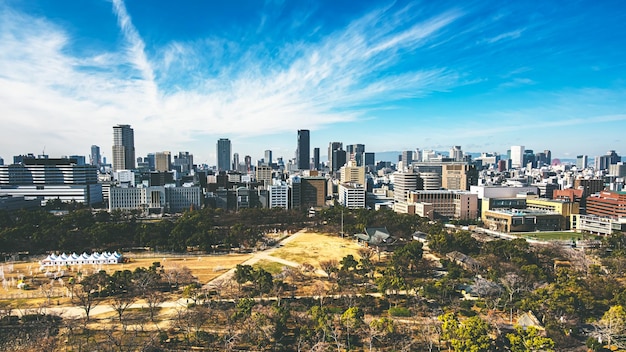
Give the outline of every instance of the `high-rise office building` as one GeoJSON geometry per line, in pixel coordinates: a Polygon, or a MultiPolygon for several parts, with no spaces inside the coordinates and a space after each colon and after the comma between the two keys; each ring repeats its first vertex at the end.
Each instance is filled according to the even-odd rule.
{"type": "Polygon", "coordinates": [[[332,153],[332,160],[331,171],[334,172],[340,170],[341,167],[346,164],[347,160],[346,156],[346,152],[342,149],[337,149],[339,150],[334,150],[332,153]]]}
{"type": "Polygon", "coordinates": [[[297,165],[298,169],[302,170],[306,170],[310,169],[310,130],[298,130],[297,151],[296,155],[297,161],[297,165]]]}
{"type": "Polygon", "coordinates": [[[524,151],[522,159],[522,167],[526,167],[530,165],[531,169],[532,168],[537,166],[536,159],[536,154],[535,156],[533,149],[524,150],[524,151]]]}
{"type": "Polygon", "coordinates": [[[171,163],[171,152],[167,151],[163,151],[165,152],[157,152],[155,155],[155,167],[156,171],[163,172],[165,172],[170,171],[171,163]]]}
{"type": "Polygon", "coordinates": [[[250,172],[252,171],[252,160],[250,155],[246,155],[244,158],[245,167],[245,171],[249,173],[250,172]]]}
{"type": "Polygon", "coordinates": [[[126,170],[135,169],[135,155],[134,136],[134,132],[130,125],[118,125],[113,127],[113,145],[112,149],[113,157],[113,170],[126,170]]]}
{"type": "MultiPolygon", "coordinates": [[[[335,151],[342,150],[343,146],[344,145],[340,142],[331,142],[329,143],[328,152],[328,165],[331,172],[337,171],[344,164],[338,165],[337,164],[336,160],[333,160],[333,156],[335,151]]],[[[345,152],[344,155],[345,157],[345,152]]],[[[345,164],[345,159],[344,162],[345,164]]]]}
{"type": "Polygon", "coordinates": [[[346,159],[355,161],[357,166],[362,166],[364,165],[364,161],[365,145],[363,144],[353,144],[351,145],[347,145],[346,148],[346,159]]]}
{"type": "Polygon", "coordinates": [[[272,170],[271,166],[267,165],[261,165],[256,168],[256,178],[257,182],[262,183],[264,187],[268,187],[268,186],[272,185],[272,170]]]}
{"type": "Polygon", "coordinates": [[[411,165],[413,161],[413,152],[411,151],[403,151],[401,155],[401,160],[403,168],[408,169],[411,165]]]}
{"type": "Polygon", "coordinates": [[[147,162],[148,166],[148,169],[151,171],[155,171],[156,169],[156,157],[154,153],[150,153],[148,154],[147,155],[145,159],[144,157],[144,161],[147,162]]]}
{"type": "Polygon", "coordinates": [[[374,166],[375,164],[375,153],[373,152],[368,152],[364,153],[364,165],[367,166],[374,166]]]}
{"type": "Polygon", "coordinates": [[[271,166],[272,162],[273,164],[272,155],[272,151],[270,150],[265,150],[264,155],[264,163],[271,166]]]}
{"type": "Polygon", "coordinates": [[[584,169],[587,167],[588,163],[588,156],[586,155],[578,155],[576,159],[576,167],[579,169],[584,169]]]}
{"type": "Polygon", "coordinates": [[[231,164],[231,141],[226,138],[220,138],[217,143],[217,165],[218,171],[226,171],[230,170],[231,164]]]}
{"type": "Polygon", "coordinates": [[[231,170],[234,170],[239,171],[239,163],[240,165],[239,155],[238,153],[234,153],[233,156],[233,160],[231,168],[231,170]]]}
{"type": "Polygon", "coordinates": [[[173,167],[178,171],[184,174],[189,174],[193,167],[193,155],[188,152],[180,152],[176,155],[174,157],[173,167]]]}
{"type": "Polygon", "coordinates": [[[91,147],[90,160],[90,165],[97,166],[95,167],[100,167],[101,163],[100,147],[96,145],[92,145],[91,147]]]}
{"type": "Polygon", "coordinates": [[[544,154],[546,159],[546,164],[549,165],[551,164],[552,160],[551,155],[551,151],[549,150],[544,150],[544,154]]]}
{"type": "Polygon", "coordinates": [[[318,147],[314,148],[313,159],[313,168],[316,170],[320,170],[320,148],[316,148],[318,147]]]}
{"type": "Polygon", "coordinates": [[[597,156],[595,159],[595,169],[598,170],[607,170],[609,167],[609,165],[616,164],[621,161],[621,157],[613,150],[609,150],[605,155],[601,156],[597,156]]]}
{"type": "Polygon", "coordinates": [[[462,146],[453,146],[450,151],[449,153],[449,157],[455,161],[463,161],[463,153],[461,147],[462,146]]]}
{"type": "Polygon", "coordinates": [[[524,161],[524,155],[525,147],[523,146],[511,146],[510,152],[511,166],[513,168],[519,168],[525,166],[523,163],[524,161]]]}
{"type": "Polygon", "coordinates": [[[418,162],[422,162],[422,151],[418,148],[417,147],[413,153],[413,161],[418,162]]]}

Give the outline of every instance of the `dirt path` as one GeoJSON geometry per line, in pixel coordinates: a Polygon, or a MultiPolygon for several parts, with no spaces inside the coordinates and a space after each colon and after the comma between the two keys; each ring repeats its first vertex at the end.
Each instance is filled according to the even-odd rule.
{"type": "MultiPolygon", "coordinates": [[[[290,242],[297,240],[301,235],[306,233],[306,230],[301,230],[285,238],[275,247],[255,253],[253,257],[243,262],[242,265],[253,265],[257,263],[261,260],[265,260],[275,262],[292,267],[299,267],[300,263],[272,256],[272,253],[282,246],[290,242]]],[[[64,306],[62,307],[53,307],[29,309],[17,309],[13,310],[19,315],[38,313],[44,313],[58,315],[65,318],[75,319],[85,317],[85,312],[83,308],[75,306],[64,306]]],[[[210,289],[215,288],[226,283],[232,279],[236,268],[233,268],[224,273],[205,284],[203,288],[210,289]]],[[[114,310],[109,304],[101,304],[92,308],[89,315],[93,317],[114,312],[114,310]]],[[[164,302],[158,306],[161,308],[177,308],[186,307],[189,302],[185,297],[177,300],[164,302]]],[[[142,308],[146,307],[146,303],[134,303],[128,309],[142,308]]],[[[316,274],[325,278],[326,273],[320,269],[316,269],[316,274]]]]}
{"type": "MultiPolygon", "coordinates": [[[[275,247],[255,253],[253,257],[240,264],[245,265],[254,265],[261,260],[266,260],[280,263],[281,264],[292,267],[300,267],[299,263],[272,256],[272,253],[282,246],[297,239],[299,237],[307,231],[305,230],[301,230],[285,238],[275,247]]],[[[236,268],[232,268],[204,285],[204,288],[210,289],[215,287],[222,286],[227,282],[231,280],[235,272],[236,268]]],[[[316,274],[322,276],[326,276],[325,272],[317,268],[316,274]]]]}

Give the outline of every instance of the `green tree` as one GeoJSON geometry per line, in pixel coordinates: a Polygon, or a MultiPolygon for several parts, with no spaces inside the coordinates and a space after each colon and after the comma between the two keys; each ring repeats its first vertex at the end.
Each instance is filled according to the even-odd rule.
{"type": "Polygon", "coordinates": [[[603,316],[597,324],[600,334],[604,341],[606,341],[609,346],[614,343],[616,337],[620,336],[624,336],[626,332],[626,312],[621,305],[617,305],[611,307],[605,312],[603,316]]]}
{"type": "Polygon", "coordinates": [[[437,317],[442,323],[442,338],[448,342],[456,352],[474,352],[491,351],[493,348],[491,339],[489,336],[490,328],[487,323],[477,316],[471,317],[461,323],[453,313],[448,313],[437,317]]]}
{"type": "Polygon", "coordinates": [[[341,316],[341,321],[346,330],[347,350],[350,350],[352,345],[352,337],[356,332],[363,324],[363,320],[364,314],[362,310],[357,307],[349,307],[341,316]]]}
{"type": "Polygon", "coordinates": [[[525,328],[516,325],[515,332],[507,334],[506,336],[510,344],[510,350],[513,352],[533,352],[537,351],[554,352],[554,342],[551,338],[540,336],[537,328],[532,326],[525,328]]]}
{"type": "Polygon", "coordinates": [[[237,264],[234,274],[235,281],[238,283],[240,289],[241,285],[245,284],[245,283],[253,280],[253,274],[254,270],[252,266],[248,265],[237,264]]]}

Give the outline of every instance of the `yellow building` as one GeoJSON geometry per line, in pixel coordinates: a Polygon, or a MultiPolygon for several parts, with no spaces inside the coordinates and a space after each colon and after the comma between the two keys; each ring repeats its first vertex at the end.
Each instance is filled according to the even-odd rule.
{"type": "Polygon", "coordinates": [[[340,172],[340,183],[344,184],[345,183],[354,183],[359,184],[365,186],[365,168],[362,166],[356,166],[353,161],[349,161],[347,165],[341,167],[340,172]]]}
{"type": "Polygon", "coordinates": [[[526,199],[526,209],[531,210],[540,210],[552,212],[560,214],[563,218],[561,224],[561,229],[570,229],[570,225],[572,222],[572,216],[580,213],[579,210],[579,203],[573,202],[566,200],[533,199],[526,199]]]}

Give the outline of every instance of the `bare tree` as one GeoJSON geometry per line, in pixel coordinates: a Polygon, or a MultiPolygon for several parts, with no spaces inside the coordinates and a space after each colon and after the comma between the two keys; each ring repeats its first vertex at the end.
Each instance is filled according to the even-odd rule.
{"type": "Polygon", "coordinates": [[[339,262],[335,259],[328,259],[330,260],[321,261],[319,262],[320,266],[321,269],[326,273],[329,280],[331,280],[332,276],[332,274],[337,272],[339,266],[339,262]]]}
{"type": "Polygon", "coordinates": [[[363,259],[370,259],[372,258],[374,254],[374,250],[370,247],[359,247],[357,251],[357,254],[363,259]]]}
{"type": "Polygon", "coordinates": [[[50,280],[50,282],[49,283],[45,283],[40,286],[40,289],[43,295],[46,299],[46,301],[48,305],[51,303],[51,299],[54,294],[54,280],[50,280]]]}
{"type": "Polygon", "coordinates": [[[155,290],[147,291],[143,297],[147,305],[149,311],[149,315],[150,321],[154,322],[155,313],[160,304],[165,301],[165,296],[162,292],[155,290]]]}
{"type": "Polygon", "coordinates": [[[78,306],[84,310],[85,314],[85,324],[89,321],[91,312],[93,308],[97,306],[100,302],[100,300],[97,296],[92,287],[83,285],[82,284],[73,288],[73,292],[72,299],[72,303],[78,306]]]}
{"type": "Polygon", "coordinates": [[[115,310],[118,315],[119,322],[122,323],[123,319],[123,315],[126,310],[135,302],[136,298],[133,294],[129,293],[122,293],[124,294],[119,294],[113,297],[110,301],[110,306],[115,310]]]}

